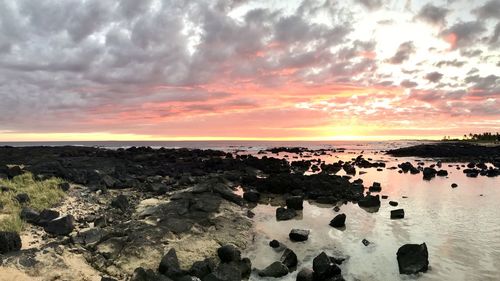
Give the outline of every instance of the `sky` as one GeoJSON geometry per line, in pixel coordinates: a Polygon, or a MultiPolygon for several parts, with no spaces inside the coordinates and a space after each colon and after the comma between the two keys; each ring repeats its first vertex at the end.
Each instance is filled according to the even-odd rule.
{"type": "Polygon", "coordinates": [[[335,140],[424,139],[500,130],[500,0],[477,1],[355,0],[334,1],[330,0],[285,1],[263,0],[142,0],[111,1],[107,0],[0,0],[0,141],[109,140],[169,140],[260,139],[335,140]]]}

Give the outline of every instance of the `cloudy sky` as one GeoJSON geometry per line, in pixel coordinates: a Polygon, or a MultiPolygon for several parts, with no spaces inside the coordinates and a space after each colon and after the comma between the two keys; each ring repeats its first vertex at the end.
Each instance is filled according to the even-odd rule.
{"type": "Polygon", "coordinates": [[[191,1],[163,0],[138,1],[78,0],[0,0],[0,140],[179,139],[342,139],[419,138],[463,135],[469,132],[500,131],[500,0],[479,1],[353,0],[340,1],[328,0],[285,1],[263,0],[195,0],[191,1]]]}

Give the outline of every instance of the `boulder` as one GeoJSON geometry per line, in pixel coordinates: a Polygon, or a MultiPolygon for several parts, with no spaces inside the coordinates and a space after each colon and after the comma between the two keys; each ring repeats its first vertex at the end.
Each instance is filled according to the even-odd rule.
{"type": "Polygon", "coordinates": [[[15,199],[21,204],[24,204],[29,202],[30,200],[30,198],[28,194],[26,193],[20,193],[15,195],[15,199]]]}
{"type": "Polygon", "coordinates": [[[48,233],[58,235],[67,235],[71,233],[73,231],[74,227],[74,217],[71,215],[67,215],[62,217],[61,217],[48,222],[44,228],[44,230],[48,233]]]}
{"type": "Polygon", "coordinates": [[[287,248],[286,248],[283,253],[280,259],[280,262],[284,264],[289,270],[290,272],[296,267],[298,263],[298,259],[297,256],[291,249],[287,248]]]}
{"type": "Polygon", "coordinates": [[[38,217],[36,224],[40,226],[46,226],[48,222],[49,222],[59,217],[60,215],[58,211],[47,209],[45,209],[41,211],[38,217]]]}
{"type": "Polygon", "coordinates": [[[362,242],[362,243],[364,246],[368,246],[370,243],[367,239],[363,239],[362,242]]]}
{"type": "Polygon", "coordinates": [[[289,272],[288,267],[281,262],[280,261],[276,261],[264,269],[259,271],[258,275],[262,277],[272,277],[277,278],[282,277],[288,274],[289,272]]]}
{"type": "Polygon", "coordinates": [[[423,179],[425,180],[429,180],[436,176],[437,172],[434,168],[426,167],[423,170],[423,179]]]}
{"type": "Polygon", "coordinates": [[[331,220],[329,225],[333,227],[338,228],[345,227],[346,215],[344,214],[340,214],[336,216],[331,220]]]}
{"type": "Polygon", "coordinates": [[[374,192],[380,192],[382,190],[381,185],[379,182],[373,182],[373,185],[369,187],[369,191],[374,192]]]}
{"type": "Polygon", "coordinates": [[[398,202],[394,201],[389,201],[389,205],[394,206],[398,206],[398,202]]]}
{"type": "Polygon", "coordinates": [[[202,279],[209,274],[214,270],[216,266],[215,262],[211,259],[206,259],[202,261],[198,261],[194,262],[189,271],[190,275],[197,277],[201,279],[202,279]]]}
{"type": "Polygon", "coordinates": [[[228,244],[218,248],[217,253],[220,259],[223,263],[235,262],[239,262],[241,259],[241,253],[239,249],[234,246],[235,245],[228,244]]]}
{"type": "Polygon", "coordinates": [[[260,196],[261,196],[259,192],[254,190],[251,190],[247,191],[243,194],[243,198],[247,201],[252,203],[256,203],[260,200],[260,196]]]}
{"type": "Polygon", "coordinates": [[[252,264],[250,259],[248,258],[242,258],[240,262],[239,261],[239,266],[242,278],[246,279],[250,276],[252,269],[252,264]]]}
{"type": "Polygon", "coordinates": [[[293,196],[286,199],[286,205],[288,209],[301,210],[303,210],[303,198],[300,196],[293,196]]]}
{"type": "Polygon", "coordinates": [[[300,242],[308,240],[308,235],[309,237],[310,231],[308,230],[294,229],[293,228],[289,234],[289,239],[290,237],[291,241],[297,242],[300,242]]]}
{"type": "Polygon", "coordinates": [[[145,269],[141,267],[135,269],[131,278],[130,277],[130,281],[172,281],[171,279],[167,277],[157,273],[150,269],[145,269]]]}
{"type": "Polygon", "coordinates": [[[280,207],[276,209],[276,219],[279,221],[288,220],[292,219],[297,216],[296,210],[280,207]]]}
{"type": "Polygon", "coordinates": [[[404,209],[395,209],[397,210],[393,210],[392,209],[390,218],[393,219],[400,219],[404,218],[405,212],[404,214],[404,209]]]}
{"type": "Polygon", "coordinates": [[[296,280],[297,281],[313,281],[314,279],[314,274],[313,270],[312,270],[308,268],[302,268],[297,275],[296,280]]]}
{"type": "Polygon", "coordinates": [[[123,195],[118,195],[118,196],[114,198],[111,202],[111,206],[115,208],[119,209],[123,212],[124,212],[130,207],[129,202],[127,196],[123,195]]]}
{"type": "Polygon", "coordinates": [[[21,219],[31,224],[37,224],[39,219],[39,215],[40,215],[37,211],[28,207],[23,207],[21,210],[20,215],[21,219]]]}
{"type": "Polygon", "coordinates": [[[421,244],[406,244],[400,247],[397,252],[397,258],[399,269],[400,274],[415,274],[419,272],[426,272],[428,269],[429,260],[428,262],[428,252],[427,247],[425,243],[421,244]]]}
{"type": "Polygon", "coordinates": [[[4,254],[15,251],[19,251],[20,250],[22,245],[21,240],[21,239],[18,233],[14,232],[12,232],[0,231],[0,254],[4,254]]]}
{"type": "Polygon", "coordinates": [[[180,276],[184,274],[180,268],[180,267],[175,248],[171,248],[162,258],[159,265],[158,270],[160,273],[170,278],[175,278],[180,276]]]}
{"type": "Polygon", "coordinates": [[[368,208],[380,207],[380,200],[379,195],[374,196],[372,195],[366,195],[358,201],[358,205],[361,207],[368,208]]]}
{"type": "Polygon", "coordinates": [[[73,243],[85,245],[94,245],[98,243],[103,239],[105,235],[105,231],[99,228],[92,228],[80,231],[75,235],[71,237],[73,243]]]}
{"type": "Polygon", "coordinates": [[[437,171],[436,175],[438,176],[445,177],[443,176],[448,176],[448,172],[445,170],[440,170],[438,171],[437,171]]]}
{"type": "Polygon", "coordinates": [[[325,252],[322,252],[322,253],[313,259],[313,263],[314,279],[317,280],[326,280],[334,276],[339,275],[341,274],[341,270],[336,264],[331,261],[330,257],[327,256],[325,252]]]}
{"type": "Polygon", "coordinates": [[[214,271],[203,278],[203,281],[241,281],[242,277],[240,265],[234,262],[230,262],[232,263],[223,263],[218,266],[214,271]]]}

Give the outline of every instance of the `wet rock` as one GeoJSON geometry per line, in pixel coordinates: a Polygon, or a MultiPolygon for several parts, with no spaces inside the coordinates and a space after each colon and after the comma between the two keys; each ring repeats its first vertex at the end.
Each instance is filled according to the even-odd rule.
{"type": "Polygon", "coordinates": [[[362,243],[364,246],[368,246],[370,243],[367,239],[363,239],[362,242],[362,243]]]}
{"type": "Polygon", "coordinates": [[[223,263],[218,266],[214,271],[203,278],[203,281],[241,281],[242,277],[241,270],[239,264],[235,263],[236,262],[233,262],[229,263],[223,263]]]}
{"type": "Polygon", "coordinates": [[[297,281],[313,281],[314,279],[314,274],[313,270],[312,270],[308,268],[302,268],[297,275],[296,280],[297,281]]]}
{"type": "Polygon", "coordinates": [[[405,214],[404,211],[404,209],[396,209],[398,210],[393,210],[392,209],[390,218],[393,219],[403,219],[405,214]]]}
{"type": "Polygon", "coordinates": [[[434,168],[426,167],[423,170],[423,179],[425,180],[429,180],[436,176],[437,172],[434,168]]]}
{"type": "Polygon", "coordinates": [[[289,234],[289,238],[293,241],[296,242],[300,242],[308,240],[308,235],[309,237],[310,231],[308,230],[294,229],[293,228],[289,234]]]}
{"type": "Polygon", "coordinates": [[[341,274],[341,269],[334,263],[332,263],[331,259],[327,256],[325,252],[322,252],[322,253],[313,259],[314,280],[327,280],[327,279],[341,274]]]}
{"type": "Polygon", "coordinates": [[[288,274],[289,272],[288,267],[281,262],[277,261],[276,261],[264,269],[259,271],[258,275],[262,277],[272,277],[277,278],[282,277],[288,274]]]}
{"type": "Polygon", "coordinates": [[[380,207],[380,200],[379,195],[374,196],[372,195],[366,195],[366,196],[362,198],[358,201],[358,205],[361,207],[367,208],[380,207]]]}
{"type": "Polygon", "coordinates": [[[452,183],[451,186],[453,188],[455,188],[459,186],[455,183],[452,183]]]}
{"type": "Polygon", "coordinates": [[[399,269],[400,274],[415,274],[419,272],[426,272],[428,269],[429,260],[428,262],[428,253],[427,248],[425,243],[421,244],[406,244],[399,248],[397,252],[397,258],[399,269]]]}
{"type": "Polygon", "coordinates": [[[260,200],[260,196],[261,196],[259,192],[258,191],[250,190],[248,191],[247,191],[243,194],[243,198],[247,201],[252,203],[256,203],[260,200]]]}
{"type": "Polygon", "coordinates": [[[276,209],[276,219],[279,221],[288,220],[292,219],[297,216],[296,210],[280,207],[276,209]]]}
{"type": "Polygon", "coordinates": [[[271,246],[269,247],[276,248],[277,248],[281,246],[281,243],[280,242],[276,240],[271,240],[273,241],[270,241],[269,245],[271,246]]]}
{"type": "Polygon", "coordinates": [[[70,189],[70,184],[66,182],[62,182],[64,183],[60,183],[58,186],[60,189],[66,192],[67,191],[70,189]]]}
{"type": "Polygon", "coordinates": [[[333,227],[338,228],[345,227],[346,215],[344,214],[339,214],[331,220],[329,225],[333,227]]]}
{"type": "Polygon", "coordinates": [[[290,272],[297,266],[298,262],[297,256],[291,249],[287,248],[286,248],[283,253],[279,261],[285,265],[289,270],[290,272]]]}
{"type": "Polygon", "coordinates": [[[197,277],[201,279],[202,279],[209,274],[214,270],[216,266],[215,262],[211,259],[206,259],[203,261],[198,261],[194,262],[189,271],[190,275],[197,277]]]}
{"type": "Polygon", "coordinates": [[[332,209],[336,212],[339,212],[340,211],[340,207],[338,206],[336,206],[332,209]]]}
{"type": "Polygon", "coordinates": [[[74,227],[74,217],[71,215],[67,215],[62,217],[61,217],[48,222],[44,228],[44,230],[48,233],[58,235],[67,235],[71,233],[73,231],[74,227]]]}
{"type": "Polygon", "coordinates": [[[241,259],[241,254],[240,250],[235,247],[234,245],[228,244],[218,248],[217,253],[220,259],[223,263],[236,262],[240,261],[241,259]]]}
{"type": "Polygon", "coordinates": [[[20,193],[15,195],[15,199],[21,204],[24,204],[29,202],[30,200],[30,198],[28,194],[26,193],[20,193]]]}
{"type": "Polygon", "coordinates": [[[346,163],[347,164],[344,164],[342,168],[343,168],[347,175],[356,175],[356,170],[354,166],[346,163]]]}
{"type": "Polygon", "coordinates": [[[300,196],[293,196],[286,199],[286,205],[288,209],[301,210],[303,210],[303,198],[300,196]]]}
{"type": "Polygon", "coordinates": [[[18,251],[20,250],[22,245],[21,240],[21,239],[18,233],[14,232],[12,232],[0,231],[0,254],[5,254],[11,252],[18,251]]]}
{"type": "Polygon", "coordinates": [[[128,199],[125,195],[122,194],[117,196],[111,201],[111,206],[115,208],[119,209],[123,212],[124,212],[130,207],[128,199]]]}
{"type": "Polygon", "coordinates": [[[160,273],[170,278],[175,278],[180,276],[184,274],[180,268],[180,267],[175,248],[171,248],[162,258],[159,265],[158,270],[160,273]]]}
{"type": "Polygon", "coordinates": [[[436,175],[438,176],[445,177],[443,176],[448,176],[448,172],[445,170],[440,170],[438,171],[437,171],[436,175]]]}
{"type": "Polygon", "coordinates": [[[390,197],[387,195],[382,195],[381,198],[383,199],[387,199],[390,197]]]}
{"type": "Polygon", "coordinates": [[[394,201],[389,201],[389,205],[394,206],[398,206],[398,202],[394,201]]]}
{"type": "Polygon", "coordinates": [[[145,269],[141,267],[135,269],[130,281],[172,281],[171,279],[167,277],[157,273],[150,269],[145,269]]]}

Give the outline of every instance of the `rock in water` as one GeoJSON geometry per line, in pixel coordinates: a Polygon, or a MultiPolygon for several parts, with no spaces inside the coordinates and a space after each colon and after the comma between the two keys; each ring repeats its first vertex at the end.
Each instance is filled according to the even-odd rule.
{"type": "Polygon", "coordinates": [[[397,258],[399,269],[400,274],[415,274],[419,272],[426,272],[428,268],[429,261],[428,260],[428,251],[425,243],[421,244],[406,244],[400,247],[397,252],[397,258]]]}
{"type": "Polygon", "coordinates": [[[297,256],[291,249],[287,248],[286,248],[282,255],[280,259],[280,263],[281,262],[288,268],[290,272],[297,266],[298,262],[297,256]]]}
{"type": "Polygon", "coordinates": [[[18,251],[20,250],[22,245],[21,240],[21,239],[18,233],[14,232],[9,232],[1,231],[0,234],[0,254],[4,254],[9,252],[18,251]]]}
{"type": "Polygon", "coordinates": [[[345,214],[339,214],[330,221],[330,226],[337,228],[340,228],[345,226],[346,216],[345,214]]]}
{"type": "Polygon", "coordinates": [[[381,185],[379,182],[373,182],[373,184],[369,189],[369,191],[374,192],[380,192],[382,190],[381,185]]]}
{"type": "Polygon", "coordinates": [[[367,208],[380,207],[380,200],[379,195],[374,196],[372,195],[367,195],[358,201],[358,205],[361,207],[367,208]]]}
{"type": "Polygon", "coordinates": [[[451,187],[454,188],[458,187],[459,186],[455,183],[452,183],[451,187]]]}
{"type": "Polygon", "coordinates": [[[287,198],[286,201],[287,208],[297,210],[303,210],[303,198],[300,196],[294,196],[287,198]]]}
{"type": "Polygon", "coordinates": [[[229,244],[218,248],[217,253],[220,259],[223,263],[235,262],[239,262],[241,259],[241,251],[234,246],[229,244]]]}
{"type": "Polygon", "coordinates": [[[282,263],[278,261],[276,261],[264,269],[258,272],[259,276],[264,277],[271,277],[278,278],[287,275],[289,271],[288,270],[287,266],[286,266],[282,263]]]}
{"type": "Polygon", "coordinates": [[[311,269],[307,268],[302,268],[298,274],[297,273],[296,281],[313,281],[314,279],[314,273],[311,269]]]}
{"type": "Polygon", "coordinates": [[[398,202],[394,201],[389,201],[389,205],[394,206],[398,206],[398,202]]]}
{"type": "Polygon", "coordinates": [[[54,234],[57,235],[67,235],[71,233],[73,231],[74,227],[74,219],[72,215],[66,215],[66,216],[58,218],[48,222],[44,228],[44,230],[48,233],[54,234]]]}
{"type": "Polygon", "coordinates": [[[292,241],[297,242],[305,241],[309,239],[308,238],[310,231],[308,230],[294,229],[293,228],[289,234],[289,237],[292,241]]]}
{"type": "Polygon", "coordinates": [[[280,207],[276,209],[276,219],[279,221],[285,220],[289,220],[297,216],[296,210],[280,207]]]}
{"type": "Polygon", "coordinates": [[[279,247],[280,247],[281,243],[280,242],[276,240],[273,240],[269,242],[270,247],[274,248],[275,249],[279,247]]]}
{"type": "Polygon", "coordinates": [[[171,248],[163,257],[159,265],[158,271],[162,274],[172,278],[178,277],[182,275],[182,271],[181,271],[178,259],[174,248],[171,248]]]}
{"type": "Polygon", "coordinates": [[[391,213],[391,219],[400,219],[404,218],[405,212],[404,214],[404,209],[398,209],[396,210],[392,210],[391,213]]]}
{"type": "Polygon", "coordinates": [[[336,264],[332,263],[331,259],[327,256],[325,252],[322,252],[322,253],[313,259],[314,280],[326,280],[334,276],[339,275],[341,274],[341,270],[336,264]]]}

